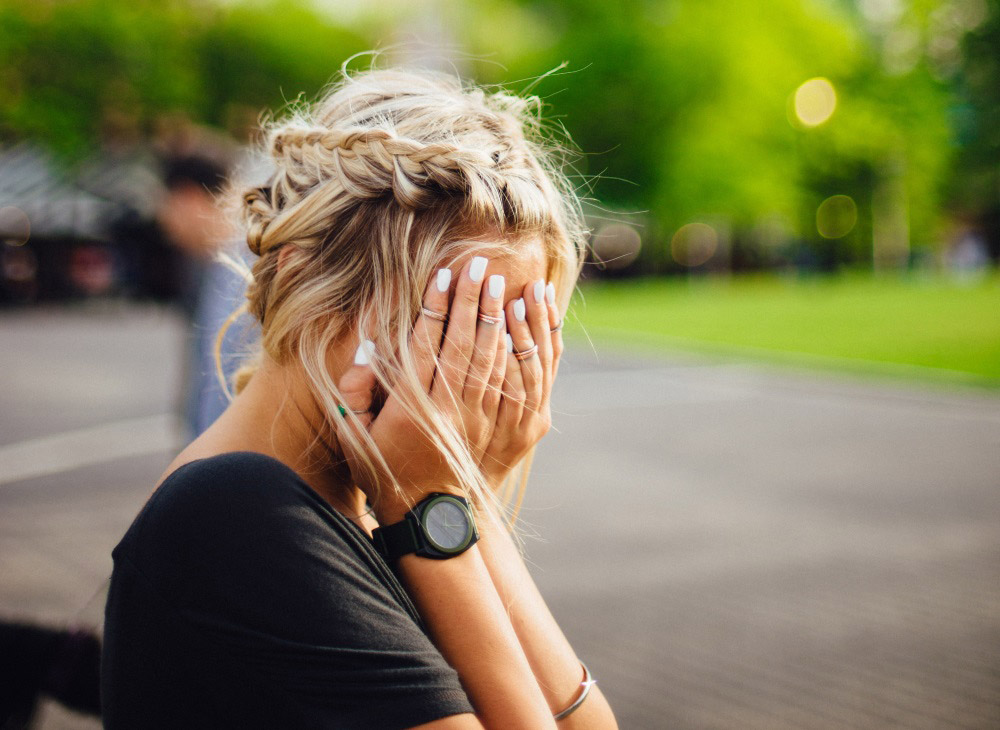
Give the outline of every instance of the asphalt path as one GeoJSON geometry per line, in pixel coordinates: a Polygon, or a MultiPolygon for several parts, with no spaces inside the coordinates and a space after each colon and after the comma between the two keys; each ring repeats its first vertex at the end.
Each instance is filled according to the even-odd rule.
{"type": "MultiPolygon", "coordinates": [[[[531,571],[578,655],[587,661],[625,728],[1000,728],[1000,395],[986,391],[934,389],[677,354],[650,357],[578,346],[567,351],[553,398],[555,428],[539,448],[521,518],[531,571]]],[[[172,415],[180,387],[183,325],[169,310],[108,303],[94,307],[0,313],[0,617],[99,625],[113,547],[184,439],[172,415]]],[[[43,728],[97,728],[97,724],[47,702],[37,724],[43,728]]]]}

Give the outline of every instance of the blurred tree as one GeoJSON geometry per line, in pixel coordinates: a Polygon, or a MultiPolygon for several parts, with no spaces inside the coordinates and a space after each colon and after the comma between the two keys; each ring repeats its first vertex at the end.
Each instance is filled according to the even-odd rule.
{"type": "Polygon", "coordinates": [[[982,23],[974,27],[964,36],[961,73],[956,77],[960,100],[954,111],[959,147],[957,173],[950,180],[950,202],[956,209],[983,225],[994,261],[1000,261],[1000,0],[981,0],[985,10],[982,14],[982,23]]]}
{"type": "MultiPolygon", "coordinates": [[[[881,66],[877,45],[851,3],[832,4],[815,0],[772,0],[765,4],[736,4],[720,0],[627,0],[612,4],[594,0],[524,0],[518,4],[490,3],[493,22],[471,24],[467,31],[480,48],[499,56],[524,25],[546,27],[531,36],[546,41],[521,52],[503,71],[484,63],[480,77],[529,76],[567,59],[576,72],[571,78],[546,81],[553,109],[565,117],[579,146],[590,152],[588,173],[609,175],[598,183],[596,197],[622,209],[648,209],[667,236],[684,224],[703,220],[747,246],[776,246],[776,238],[810,241],[814,259],[833,267],[848,260],[872,260],[873,231],[880,229],[872,214],[885,201],[887,225],[900,225],[899,210],[891,217],[892,206],[904,206],[906,240],[925,246],[937,240],[941,187],[951,156],[951,131],[948,124],[949,88],[924,65],[891,75],[881,66]],[[837,94],[837,107],[828,121],[811,129],[797,121],[790,100],[799,85],[813,77],[829,78],[837,94]],[[816,214],[821,201],[834,194],[849,195],[858,205],[858,224],[840,240],[825,239],[817,233],[816,214]]],[[[665,239],[643,251],[657,269],[670,266],[665,239]]],[[[772,252],[764,251],[748,256],[747,260],[772,261],[772,252]]]]}
{"type": "Polygon", "coordinates": [[[743,266],[768,265],[791,255],[829,267],[858,262],[905,263],[912,248],[938,244],[947,203],[972,218],[991,212],[999,222],[1000,0],[775,0],[753,4],[711,0],[451,0],[359,6],[349,18],[304,0],[202,0],[10,0],[0,7],[0,133],[6,138],[37,138],[67,157],[82,155],[103,137],[140,138],[165,114],[180,115],[243,135],[264,109],[276,109],[303,92],[314,97],[346,56],[411,29],[449,40],[474,59],[464,69],[483,82],[509,82],[516,90],[566,60],[570,65],[532,88],[546,100],[552,126],[564,124],[585,155],[579,163],[580,185],[594,184],[592,196],[615,210],[647,211],[643,260],[648,271],[682,268],[670,255],[670,240],[681,226],[700,220],[718,231],[719,257],[743,266]],[[830,80],[837,102],[828,120],[810,126],[799,121],[792,100],[801,84],[818,76],[830,80]],[[857,222],[834,237],[821,235],[816,217],[824,200],[839,195],[852,198],[857,222]]]}
{"type": "Polygon", "coordinates": [[[207,26],[197,40],[196,62],[198,75],[203,80],[204,96],[197,115],[203,120],[238,133],[245,122],[254,122],[263,110],[274,110],[302,94],[315,97],[332,78],[346,57],[369,47],[370,43],[358,33],[336,25],[303,3],[292,0],[276,0],[272,2],[235,5],[219,12],[211,25],[207,26]]]}
{"type": "Polygon", "coordinates": [[[305,5],[287,0],[227,6],[189,0],[72,0],[59,1],[17,0],[0,5],[0,74],[6,94],[0,95],[0,132],[6,138],[35,138],[70,159],[88,154],[103,137],[119,141],[142,137],[163,115],[175,115],[240,131],[264,109],[279,107],[305,90],[315,95],[331,77],[344,57],[368,46],[367,41],[305,5]]]}
{"type": "Polygon", "coordinates": [[[190,108],[201,93],[200,80],[191,63],[190,34],[198,25],[193,4],[158,0],[136,0],[126,3],[109,0],[70,0],[65,2],[18,0],[0,5],[0,71],[6,93],[0,96],[0,129],[5,137],[37,139],[65,156],[76,157],[85,154],[108,126],[117,135],[136,135],[152,114],[167,109],[190,108]]]}

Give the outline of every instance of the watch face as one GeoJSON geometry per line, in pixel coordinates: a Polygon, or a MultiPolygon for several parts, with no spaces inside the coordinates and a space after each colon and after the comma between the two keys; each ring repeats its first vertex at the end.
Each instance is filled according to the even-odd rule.
{"type": "Polygon", "coordinates": [[[442,497],[428,506],[423,515],[423,525],[427,536],[435,548],[447,552],[452,552],[465,548],[472,536],[472,527],[467,513],[463,507],[455,501],[446,497],[442,497]]]}

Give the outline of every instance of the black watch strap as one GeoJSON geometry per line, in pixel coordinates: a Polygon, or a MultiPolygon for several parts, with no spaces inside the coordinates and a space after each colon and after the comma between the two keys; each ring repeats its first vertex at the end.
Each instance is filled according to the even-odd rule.
{"type": "Polygon", "coordinates": [[[373,529],[372,534],[373,545],[387,563],[393,564],[403,555],[414,553],[420,556],[435,559],[447,559],[459,555],[478,541],[479,536],[474,517],[468,500],[462,496],[440,492],[434,492],[427,495],[397,523],[373,529]],[[456,517],[454,510],[459,510],[464,525],[453,523],[449,518],[449,510],[451,519],[456,517]],[[445,543],[435,542],[434,533],[445,543]],[[455,528],[462,529],[460,533],[453,532],[455,528]],[[429,531],[438,529],[438,534],[429,531]]]}
{"type": "Polygon", "coordinates": [[[424,544],[418,534],[418,529],[414,520],[407,516],[401,521],[390,526],[376,528],[373,532],[373,539],[376,549],[388,563],[392,564],[403,555],[414,552],[424,544]]]}

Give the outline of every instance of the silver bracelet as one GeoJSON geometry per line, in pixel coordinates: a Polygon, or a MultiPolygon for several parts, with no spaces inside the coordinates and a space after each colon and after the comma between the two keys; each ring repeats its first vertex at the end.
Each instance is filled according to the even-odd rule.
{"type": "Polygon", "coordinates": [[[554,720],[559,720],[564,718],[576,710],[584,702],[596,680],[593,680],[589,669],[585,663],[581,661],[585,676],[583,681],[581,682],[582,692],[572,704],[562,711],[554,715],[554,720]]]}

